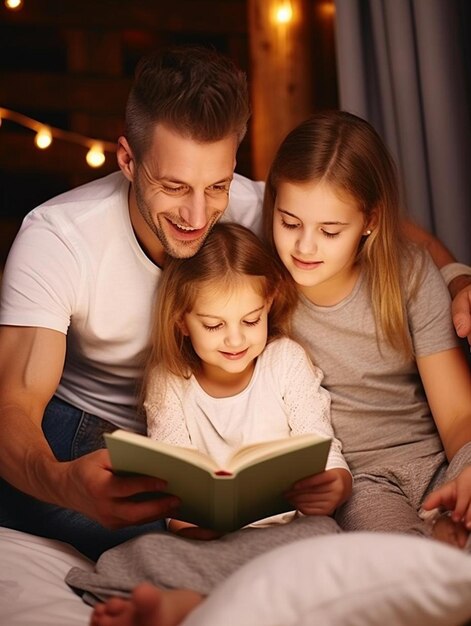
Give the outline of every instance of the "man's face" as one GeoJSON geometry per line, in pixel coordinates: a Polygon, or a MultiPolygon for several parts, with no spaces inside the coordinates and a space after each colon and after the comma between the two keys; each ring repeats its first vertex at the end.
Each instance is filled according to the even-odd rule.
{"type": "Polygon", "coordinates": [[[131,221],[137,237],[148,255],[160,265],[166,253],[176,258],[189,258],[199,250],[212,227],[227,207],[229,191],[235,165],[237,138],[235,134],[215,142],[201,143],[180,135],[168,127],[158,124],[155,128],[151,146],[140,163],[132,168],[130,204],[131,221]]]}

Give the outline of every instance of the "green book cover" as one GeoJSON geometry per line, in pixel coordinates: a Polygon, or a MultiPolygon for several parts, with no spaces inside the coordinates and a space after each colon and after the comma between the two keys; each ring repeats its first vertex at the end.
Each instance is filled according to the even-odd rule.
{"type": "Polygon", "coordinates": [[[114,471],[150,475],[167,481],[167,492],[178,496],[183,501],[177,517],[182,520],[219,531],[233,531],[253,521],[291,510],[292,506],[281,495],[296,481],[324,470],[332,439],[312,434],[291,437],[244,446],[232,456],[226,467],[218,467],[210,457],[194,449],[180,447],[152,440],[145,436],[117,429],[113,434],[104,434],[114,471]]]}

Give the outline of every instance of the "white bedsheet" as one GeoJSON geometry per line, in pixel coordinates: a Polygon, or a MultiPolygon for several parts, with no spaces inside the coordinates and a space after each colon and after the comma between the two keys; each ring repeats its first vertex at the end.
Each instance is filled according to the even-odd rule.
{"type": "MultiPolygon", "coordinates": [[[[424,538],[376,533],[348,533],[311,538],[278,548],[249,562],[219,586],[203,604],[186,619],[182,626],[312,626],[317,623],[326,626],[446,626],[471,626],[471,556],[451,547],[424,538]]],[[[63,583],[65,575],[72,566],[93,569],[92,563],[66,544],[7,529],[0,527],[0,626],[88,626],[91,609],[63,583]]]]}
{"type": "Polygon", "coordinates": [[[91,609],[64,583],[64,576],[72,566],[92,569],[92,563],[69,545],[58,541],[51,540],[0,527],[0,626],[88,626],[91,609]]]}

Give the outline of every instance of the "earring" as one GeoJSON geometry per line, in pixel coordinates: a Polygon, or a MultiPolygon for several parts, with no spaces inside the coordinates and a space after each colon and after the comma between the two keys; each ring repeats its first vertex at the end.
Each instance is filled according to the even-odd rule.
{"type": "Polygon", "coordinates": [[[364,234],[364,236],[368,236],[371,235],[372,231],[373,230],[368,229],[364,234]]]}

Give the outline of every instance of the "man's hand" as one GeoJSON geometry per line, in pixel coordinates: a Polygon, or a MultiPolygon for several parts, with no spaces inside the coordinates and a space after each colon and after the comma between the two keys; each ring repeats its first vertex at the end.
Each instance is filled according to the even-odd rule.
{"type": "Polygon", "coordinates": [[[146,492],[164,492],[166,487],[165,481],[150,477],[142,476],[123,477],[112,474],[108,452],[102,449],[83,456],[73,461],[58,464],[58,478],[61,493],[66,494],[67,501],[58,503],[80,512],[108,528],[115,529],[131,525],[141,524],[172,516],[176,511],[180,503],[179,499],[174,496],[166,496],[146,499],[132,498],[146,492]]]}
{"type": "MultiPolygon", "coordinates": [[[[471,346],[471,284],[466,280],[470,277],[458,277],[450,284],[450,292],[455,282],[463,278],[468,284],[458,290],[454,289],[455,293],[452,303],[452,316],[454,325],[458,336],[463,338],[466,337],[470,346],[471,346]]],[[[455,285],[459,288],[459,283],[455,285]]]]}
{"type": "Polygon", "coordinates": [[[331,515],[339,505],[343,502],[350,496],[352,488],[352,478],[350,474],[347,470],[340,468],[335,468],[304,479],[295,483],[291,489],[283,495],[297,510],[306,515],[331,515]]]}

